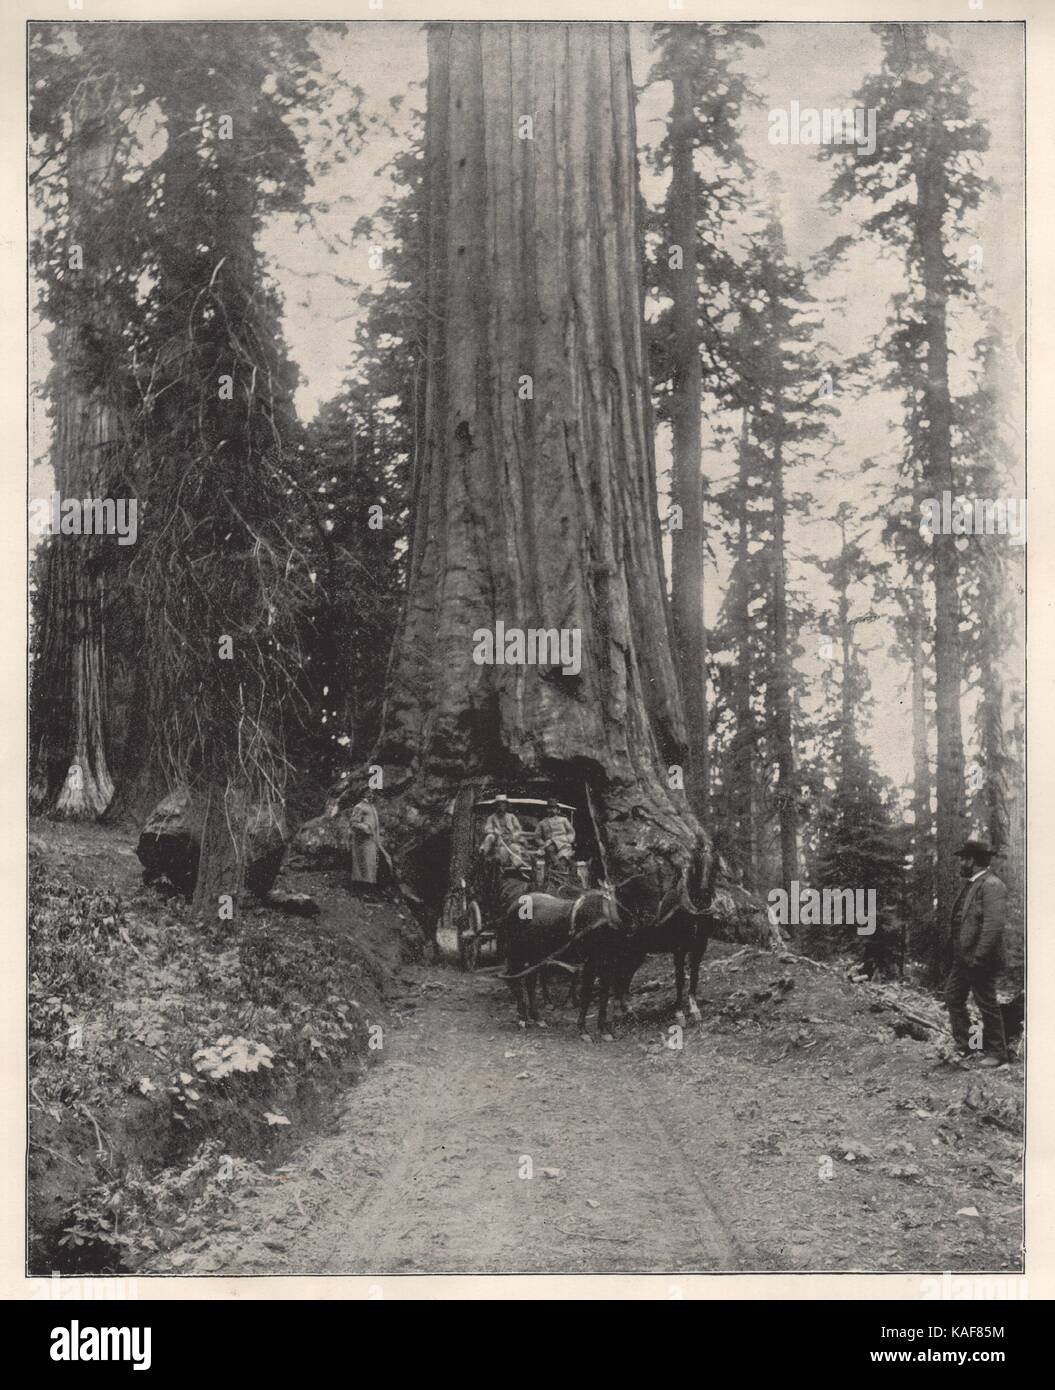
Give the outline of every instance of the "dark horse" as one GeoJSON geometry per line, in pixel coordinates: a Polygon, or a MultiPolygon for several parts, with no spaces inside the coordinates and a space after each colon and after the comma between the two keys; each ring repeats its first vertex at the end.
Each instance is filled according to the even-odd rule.
{"type": "Polygon", "coordinates": [[[662,897],[654,921],[639,928],[626,949],[617,971],[616,997],[623,1012],[629,1012],[626,999],[633,976],[648,954],[671,952],[674,958],[676,990],[675,1017],[679,1024],[685,1024],[685,1006],[686,958],[689,962],[688,1012],[693,1021],[699,1022],[701,1018],[697,997],[700,965],[715,927],[714,898],[719,862],[717,846],[709,853],[702,833],[697,836],[688,864],[673,885],[662,897]]]}
{"type": "Polygon", "coordinates": [[[572,900],[533,889],[524,876],[508,870],[502,876],[501,891],[504,911],[497,931],[500,953],[505,962],[505,977],[509,982],[517,1006],[519,1027],[526,1027],[529,1019],[543,1027],[536,1005],[536,986],[541,965],[551,958],[582,967],[578,1022],[581,1038],[591,1042],[586,1020],[595,982],[598,986],[598,1031],[604,1041],[612,1040],[607,1025],[607,1009],[612,980],[612,963],[618,958],[617,944],[621,929],[614,896],[607,888],[585,890],[572,900]]]}

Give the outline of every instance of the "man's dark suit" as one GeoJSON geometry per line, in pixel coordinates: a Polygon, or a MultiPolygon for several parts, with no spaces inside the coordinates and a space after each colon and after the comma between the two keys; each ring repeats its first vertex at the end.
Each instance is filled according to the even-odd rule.
{"type": "Polygon", "coordinates": [[[1006,917],[1007,889],[1001,880],[987,869],[977,878],[965,884],[953,907],[951,926],[952,965],[945,987],[945,998],[954,1039],[962,1052],[969,1049],[970,1022],[967,1007],[968,996],[972,993],[983,1019],[983,1048],[1002,1061],[1008,1058],[1002,1020],[996,993],[996,981],[1003,964],[1003,933],[1006,917]]]}

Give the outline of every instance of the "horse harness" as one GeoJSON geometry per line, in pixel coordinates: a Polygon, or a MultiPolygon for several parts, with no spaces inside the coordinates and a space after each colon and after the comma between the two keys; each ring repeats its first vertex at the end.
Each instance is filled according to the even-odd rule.
{"type": "Polygon", "coordinates": [[[569,938],[546,958],[513,975],[505,974],[498,977],[508,982],[521,978],[537,971],[546,964],[555,961],[578,940],[588,935],[600,926],[602,920],[610,921],[607,915],[576,934],[575,929],[575,919],[584,900],[593,894],[598,894],[606,902],[612,902],[611,897],[601,889],[589,889],[574,900],[569,920],[569,938]]]}

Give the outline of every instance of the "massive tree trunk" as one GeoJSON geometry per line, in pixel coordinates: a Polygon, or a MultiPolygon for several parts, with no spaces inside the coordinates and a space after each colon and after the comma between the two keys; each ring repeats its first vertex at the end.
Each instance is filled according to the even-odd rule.
{"type": "Polygon", "coordinates": [[[706,820],[709,794],[709,733],[704,602],[705,524],[701,445],[702,376],[700,355],[694,148],[694,105],[690,73],[680,69],[673,75],[673,99],[670,125],[671,175],[668,218],[674,243],[682,249],[682,268],[672,273],[672,502],[682,509],[682,527],[672,531],[672,616],[679,677],[690,745],[688,796],[697,815],[706,820]]]}
{"type": "MultiPolygon", "coordinates": [[[[48,589],[40,648],[40,669],[34,682],[41,732],[34,750],[35,800],[70,819],[93,819],[106,810],[114,791],[109,768],[107,702],[109,684],[100,547],[116,542],[85,535],[59,535],[50,542],[42,580],[48,589]]],[[[68,319],[60,323],[50,339],[56,364],[51,381],[54,435],[52,453],[55,488],[62,499],[107,497],[108,456],[114,444],[115,416],[104,385],[85,385],[82,355],[92,333],[94,316],[106,315],[105,250],[90,234],[87,214],[104,196],[113,177],[114,141],[93,105],[99,104],[90,87],[74,113],[68,160],[69,254],[82,253],[83,266],[70,265],[66,272],[71,281],[63,306],[68,319]]]]}
{"type": "Polygon", "coordinates": [[[436,849],[453,789],[467,778],[573,777],[591,791],[615,873],[651,860],[650,842],[683,848],[692,828],[684,793],[668,790],[668,767],[686,762],[685,726],[669,639],[658,520],[648,374],[643,341],[634,106],[625,24],[465,24],[430,29],[426,157],[429,186],[429,329],[425,445],[415,483],[408,595],[390,667],[378,759],[414,826],[418,866],[436,849]],[[552,666],[475,663],[476,632],[505,626],[581,633],[581,672],[571,676],[552,666]]]}
{"type": "MultiPolygon", "coordinates": [[[[946,924],[959,888],[955,851],[964,833],[964,758],[961,719],[961,685],[960,612],[956,537],[938,531],[933,538],[935,605],[934,645],[937,748],[936,868],[938,921],[946,924]]],[[[940,126],[928,134],[918,173],[917,235],[920,245],[925,297],[923,312],[927,349],[926,369],[927,455],[923,464],[931,496],[940,500],[944,491],[956,494],[951,447],[951,406],[948,365],[946,261],[943,243],[943,220],[947,207],[946,172],[942,153],[944,133],[940,126]]]]}
{"type": "Polygon", "coordinates": [[[105,638],[103,581],[74,564],[70,590],[65,600],[71,607],[68,632],[72,642],[72,747],[70,765],[55,804],[55,814],[72,819],[95,819],[105,812],[115,792],[107,760],[107,698],[109,678],[105,638]]]}
{"type": "Polygon", "coordinates": [[[148,714],[150,696],[147,675],[142,661],[138,661],[130,674],[130,714],[120,762],[124,770],[116,775],[114,794],[100,820],[105,824],[126,828],[141,827],[146,818],[166,793],[166,782],[153,759],[152,740],[148,714]]]}

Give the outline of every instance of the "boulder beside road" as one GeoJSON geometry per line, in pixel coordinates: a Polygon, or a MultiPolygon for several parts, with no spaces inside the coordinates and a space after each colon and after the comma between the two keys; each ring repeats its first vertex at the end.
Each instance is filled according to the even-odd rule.
{"type": "Polygon", "coordinates": [[[353,844],[353,832],[351,826],[351,808],[343,809],[338,807],[336,802],[331,802],[323,814],[304,823],[293,838],[291,845],[291,857],[295,858],[298,868],[348,868],[351,864],[353,844]]]}
{"type": "MultiPolygon", "coordinates": [[[[140,832],[136,852],[144,868],[144,880],[151,882],[164,878],[178,891],[188,896],[193,892],[196,881],[204,820],[204,802],[187,787],[178,787],[168,794],[148,816],[140,832]]],[[[285,855],[287,833],[281,810],[273,806],[254,806],[244,820],[247,845],[244,885],[257,896],[265,897],[274,886],[285,855]]]]}

